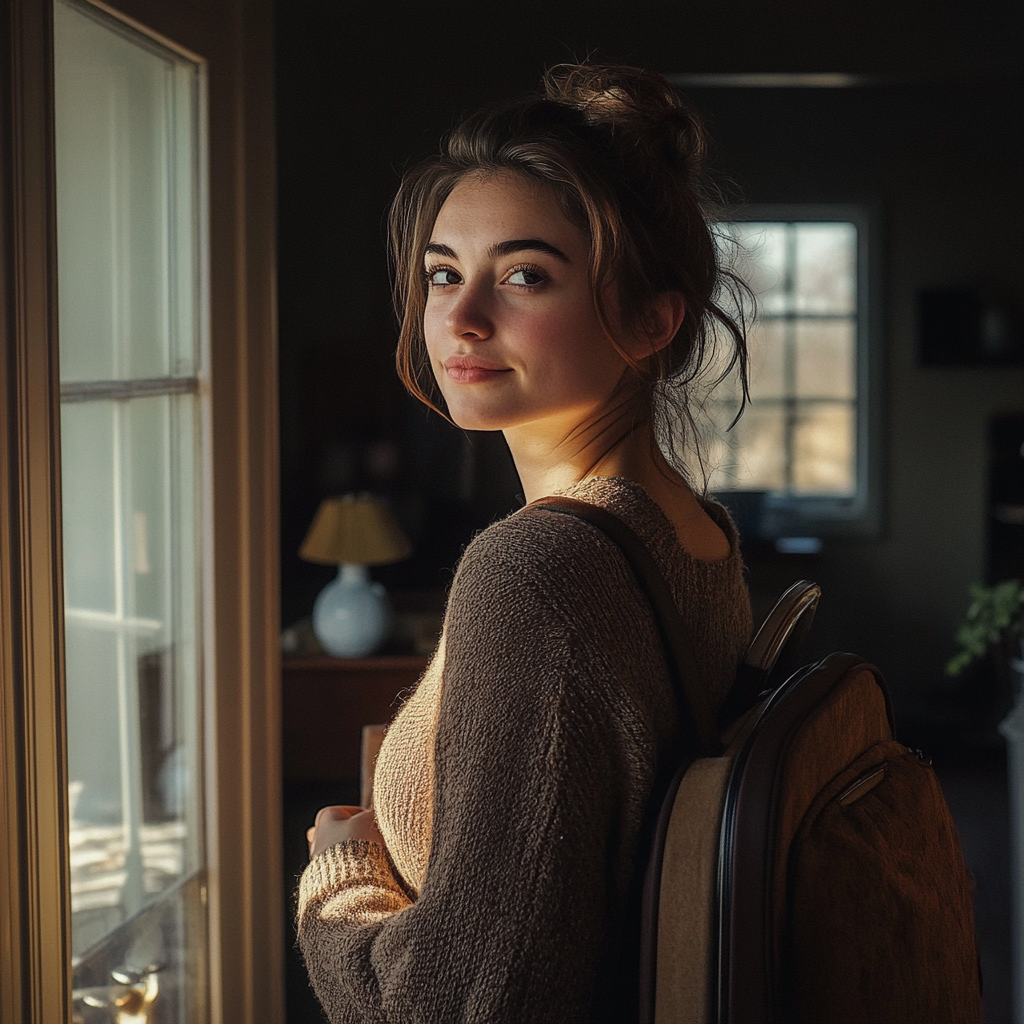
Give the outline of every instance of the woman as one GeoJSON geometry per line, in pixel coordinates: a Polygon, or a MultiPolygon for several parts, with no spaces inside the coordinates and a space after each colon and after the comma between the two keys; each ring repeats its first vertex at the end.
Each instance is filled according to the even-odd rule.
{"type": "MultiPolygon", "coordinates": [[[[467,547],[452,585],[442,638],[425,676],[388,731],[375,771],[375,808],[325,807],[310,832],[311,861],[300,883],[299,938],[316,993],[331,1021],[367,1024],[628,1021],[636,1016],[635,866],[638,836],[654,779],[680,725],[651,612],[615,545],[587,524],[557,513],[525,509],[487,528],[467,547]]],[[[715,303],[724,279],[704,213],[702,130],[665,80],[636,69],[580,65],[555,69],[545,79],[546,96],[478,114],[453,131],[441,156],[407,174],[391,211],[397,306],[402,319],[397,366],[410,391],[433,406],[431,376],[449,418],[466,429],[503,430],[528,501],[563,492],[618,513],[641,536],[669,581],[709,680],[708,705],[720,704],[750,635],[750,610],[734,529],[722,507],[697,497],[682,467],[672,467],[657,441],[680,448],[678,423],[689,423],[689,393],[712,363],[714,338],[723,335],[745,386],[746,352],[742,328],[715,303]]]]}

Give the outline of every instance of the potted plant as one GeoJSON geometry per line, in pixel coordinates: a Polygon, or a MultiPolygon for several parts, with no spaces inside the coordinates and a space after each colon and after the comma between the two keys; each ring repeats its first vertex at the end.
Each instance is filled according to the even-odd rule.
{"type": "Polygon", "coordinates": [[[983,656],[990,650],[1004,655],[1019,684],[1024,673],[1024,585],[1020,580],[1010,579],[988,586],[975,585],[971,589],[972,601],[956,636],[960,650],[946,665],[947,674],[957,676],[974,660],[983,656]]]}
{"type": "Polygon", "coordinates": [[[997,654],[997,661],[1009,669],[1013,679],[1015,704],[998,728],[1007,741],[1007,762],[1011,832],[1012,924],[1014,959],[1018,966],[1013,977],[1014,999],[1019,1020],[1024,1000],[1024,973],[1018,967],[1024,960],[1024,586],[1019,579],[1003,580],[990,587],[976,586],[971,589],[972,601],[956,636],[960,649],[947,665],[949,675],[957,675],[970,663],[991,651],[997,654]]]}

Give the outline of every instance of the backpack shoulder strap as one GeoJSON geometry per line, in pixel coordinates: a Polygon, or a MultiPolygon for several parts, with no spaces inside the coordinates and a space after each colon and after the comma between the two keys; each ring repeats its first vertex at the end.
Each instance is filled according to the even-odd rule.
{"type": "Polygon", "coordinates": [[[618,546],[634,573],[641,590],[651,605],[662,641],[677,702],[681,708],[689,711],[689,715],[682,715],[683,728],[692,730],[690,749],[695,748],[700,756],[714,756],[722,750],[721,739],[714,720],[705,711],[707,704],[700,696],[705,689],[705,675],[694,652],[688,632],[678,610],[669,585],[650,552],[634,531],[618,516],[593,504],[564,496],[553,496],[541,499],[527,507],[542,509],[570,515],[587,522],[605,534],[618,546]]]}

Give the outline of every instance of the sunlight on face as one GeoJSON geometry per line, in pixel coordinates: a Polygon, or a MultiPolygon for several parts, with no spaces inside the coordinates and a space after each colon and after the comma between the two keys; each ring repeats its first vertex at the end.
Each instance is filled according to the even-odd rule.
{"type": "Polygon", "coordinates": [[[511,172],[467,175],[456,187],[438,214],[425,258],[428,294],[424,318],[425,337],[432,368],[454,422],[467,429],[488,430],[525,428],[564,437],[601,418],[627,365],[600,326],[588,278],[589,238],[565,217],[551,189],[511,172]]]}

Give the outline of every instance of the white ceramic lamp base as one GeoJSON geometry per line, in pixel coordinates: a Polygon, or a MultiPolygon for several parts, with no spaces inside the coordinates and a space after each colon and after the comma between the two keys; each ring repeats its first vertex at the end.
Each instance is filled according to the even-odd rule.
{"type": "Polygon", "coordinates": [[[365,565],[342,564],[339,568],[338,576],[326,586],[317,597],[313,610],[312,623],[317,640],[328,654],[338,657],[362,657],[371,654],[382,642],[387,632],[389,616],[386,594],[382,585],[370,580],[365,565]]]}

